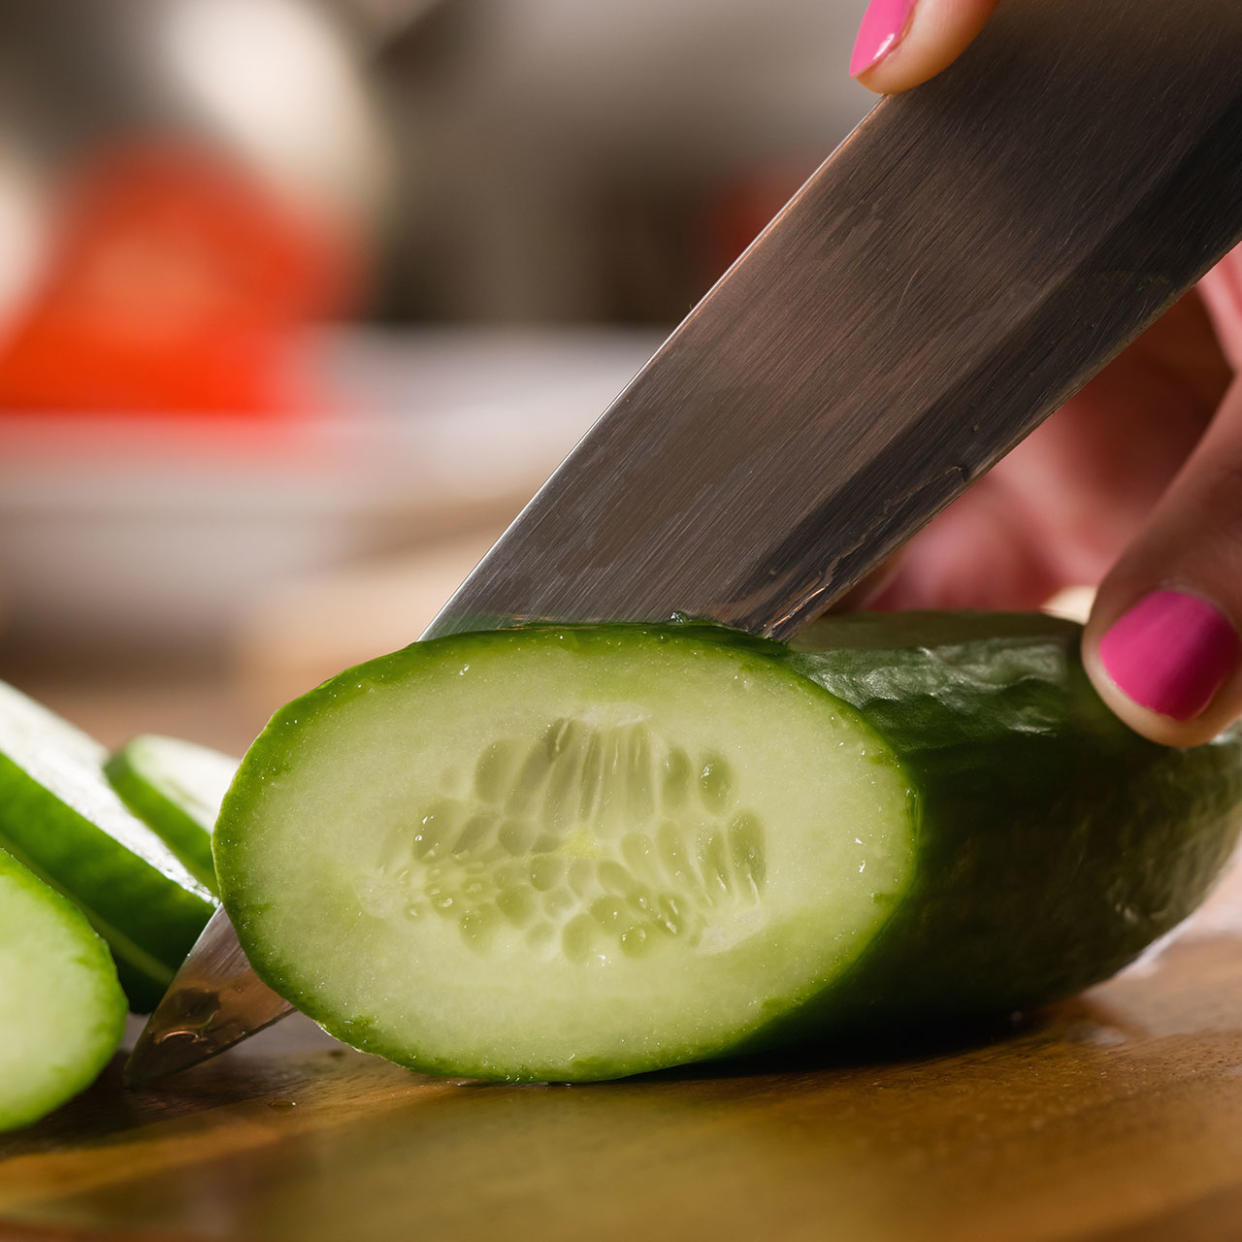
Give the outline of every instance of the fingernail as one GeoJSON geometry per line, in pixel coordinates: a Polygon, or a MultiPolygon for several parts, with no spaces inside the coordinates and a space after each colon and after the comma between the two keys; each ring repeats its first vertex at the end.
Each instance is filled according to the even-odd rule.
{"type": "Polygon", "coordinates": [[[1196,596],[1172,590],[1158,590],[1143,597],[1111,626],[1099,643],[1099,657],[1110,678],[1130,699],[1144,707],[1178,721],[1189,721],[1202,713],[1237,663],[1240,650],[1239,638],[1228,620],[1214,606],[1196,596]]]}
{"type": "Polygon", "coordinates": [[[850,75],[857,77],[880,62],[901,40],[906,33],[916,0],[871,0],[862,20],[850,60],[850,75]]]}

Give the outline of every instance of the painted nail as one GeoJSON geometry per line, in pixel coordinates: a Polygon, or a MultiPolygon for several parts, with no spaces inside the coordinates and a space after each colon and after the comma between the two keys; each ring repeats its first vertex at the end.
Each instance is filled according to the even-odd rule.
{"type": "Polygon", "coordinates": [[[1099,654],[1103,666],[1116,686],[1137,704],[1178,721],[1187,721],[1201,714],[1236,665],[1242,644],[1228,620],[1212,605],[1195,596],[1172,590],[1158,590],[1141,598],[1111,626],[1100,641],[1099,654]]]}
{"type": "Polygon", "coordinates": [[[850,60],[850,75],[857,77],[880,62],[901,41],[907,30],[917,0],[871,0],[862,20],[850,60]]]}

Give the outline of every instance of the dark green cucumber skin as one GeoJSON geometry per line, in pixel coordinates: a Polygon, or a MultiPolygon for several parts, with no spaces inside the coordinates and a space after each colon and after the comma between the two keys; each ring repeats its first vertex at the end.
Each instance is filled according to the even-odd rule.
{"type": "Polygon", "coordinates": [[[118,975],[134,1012],[151,1012],[160,998],[215,907],[202,893],[182,887],[133,853],[121,850],[107,833],[66,804],[0,752],[0,844],[41,879],[79,906],[107,941],[109,927],[115,927],[161,965],[158,977],[129,960],[113,945],[118,975]]]}
{"type": "Polygon", "coordinates": [[[1079,656],[1081,627],[1043,614],[855,614],[822,621],[802,633],[784,660],[855,708],[892,747],[910,781],[918,812],[917,859],[911,884],[895,903],[892,916],[843,978],[764,1035],[771,1042],[835,1030],[897,1027],[1030,1008],[1068,996],[1113,974],[1188,915],[1203,899],[1237,842],[1242,804],[1242,736],[1233,731],[1209,744],[1186,750],[1163,748],[1136,735],[1109,711],[1090,684],[1079,656]]]}
{"type": "Polygon", "coordinates": [[[210,834],[204,830],[203,825],[173,800],[156,788],[132,767],[124,750],[112,754],[104,765],[104,771],[111,786],[129,809],[155,831],[191,874],[214,894],[217,890],[210,834]]]}

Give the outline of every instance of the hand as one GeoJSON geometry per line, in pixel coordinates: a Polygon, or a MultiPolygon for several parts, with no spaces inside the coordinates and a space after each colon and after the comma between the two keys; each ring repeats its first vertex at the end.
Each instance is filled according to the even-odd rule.
{"type": "MultiPolygon", "coordinates": [[[[1084,663],[1101,696],[1124,722],[1155,741],[1182,747],[1208,740],[1242,715],[1242,383],[1233,379],[1242,358],[1242,248],[1226,258],[1203,282],[986,476],[914,538],[867,604],[887,608],[1031,608],[1066,586],[1100,583],[1084,639],[1084,663]]],[[[883,93],[911,88],[948,65],[983,27],[997,0],[871,0],[854,51],[850,70],[865,86],[883,93]]]]}

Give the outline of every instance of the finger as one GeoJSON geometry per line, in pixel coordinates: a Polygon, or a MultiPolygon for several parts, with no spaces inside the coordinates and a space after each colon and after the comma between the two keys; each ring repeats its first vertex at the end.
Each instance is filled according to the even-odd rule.
{"type": "Polygon", "coordinates": [[[1132,728],[1157,742],[1184,747],[1208,741],[1242,714],[1242,436],[1242,382],[1235,382],[1203,439],[1156,508],[1147,526],[1104,580],[1084,638],[1084,657],[1090,676],[1105,701],[1132,728]]]}
{"type": "Polygon", "coordinates": [[[937,74],[961,54],[983,27],[999,0],[871,0],[863,18],[851,58],[850,73],[868,88],[881,94],[906,90],[937,74]]]}

